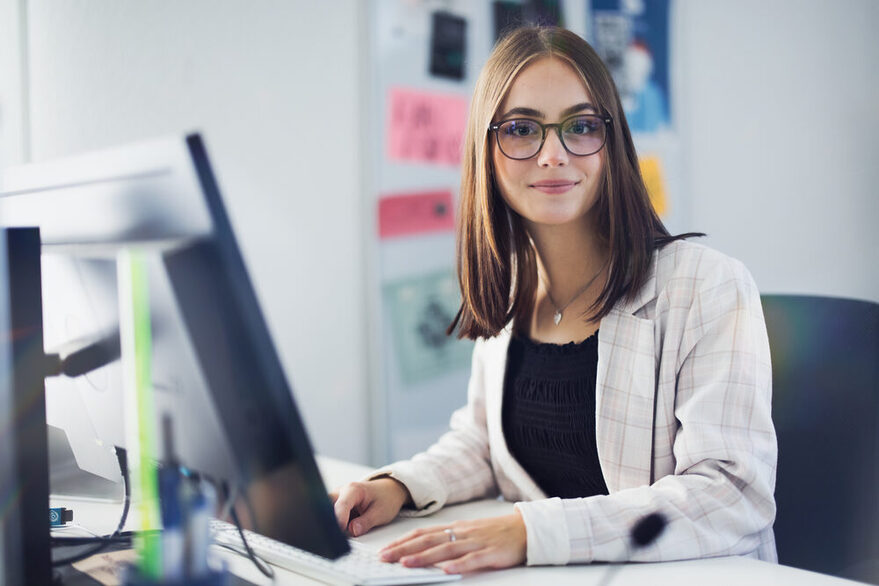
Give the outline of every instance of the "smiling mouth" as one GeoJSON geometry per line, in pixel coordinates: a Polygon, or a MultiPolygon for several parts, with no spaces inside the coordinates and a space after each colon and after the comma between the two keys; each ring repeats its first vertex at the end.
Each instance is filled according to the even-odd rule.
{"type": "Polygon", "coordinates": [[[529,185],[533,188],[545,193],[554,194],[564,193],[580,183],[579,181],[542,181],[529,185]]]}

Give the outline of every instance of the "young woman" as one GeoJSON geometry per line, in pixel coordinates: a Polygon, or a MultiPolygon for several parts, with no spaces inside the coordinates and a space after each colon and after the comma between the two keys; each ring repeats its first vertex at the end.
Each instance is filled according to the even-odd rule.
{"type": "Polygon", "coordinates": [[[591,47],[577,35],[558,28],[522,28],[508,35],[495,47],[476,84],[465,141],[458,240],[458,270],[463,301],[453,326],[461,337],[476,339],[467,405],[452,416],[451,430],[426,452],[390,466],[333,494],[339,523],[355,537],[400,515],[426,515],[447,504],[501,494],[516,505],[514,514],[416,531],[382,550],[384,559],[414,566],[436,564],[451,573],[518,565],[630,560],[651,561],[734,555],[776,560],[773,532],[776,441],[770,414],[771,379],[769,350],[758,290],[742,263],[668,233],[650,205],[620,100],[609,73],[591,47]],[[638,520],[655,511],[665,516],[669,525],[654,544],[634,551],[629,545],[629,531],[638,520]]]}

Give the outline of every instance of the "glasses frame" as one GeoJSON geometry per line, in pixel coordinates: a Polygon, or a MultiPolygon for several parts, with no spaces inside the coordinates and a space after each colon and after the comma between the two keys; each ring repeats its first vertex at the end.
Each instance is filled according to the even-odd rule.
{"type": "Polygon", "coordinates": [[[560,142],[565,150],[571,155],[580,157],[593,155],[601,150],[607,142],[608,132],[612,128],[613,120],[610,116],[595,114],[576,114],[566,118],[558,123],[544,124],[532,118],[512,118],[489,125],[488,130],[494,132],[497,145],[503,155],[513,160],[527,160],[533,158],[538,155],[544,146],[547,134],[547,130],[551,128],[555,129],[560,142]],[[504,151],[500,141],[499,130],[502,124],[517,121],[528,121],[536,124],[541,128],[542,136],[538,149],[532,156],[518,158],[510,156],[504,151]],[[602,143],[595,151],[585,154],[579,154],[572,152],[566,144],[562,135],[561,129],[570,119],[585,117],[597,118],[605,124],[605,131],[602,143]]]}

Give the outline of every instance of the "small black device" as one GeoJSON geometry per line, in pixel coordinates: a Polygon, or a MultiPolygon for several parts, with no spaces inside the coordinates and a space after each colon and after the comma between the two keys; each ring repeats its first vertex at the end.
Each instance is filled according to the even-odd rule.
{"type": "Polygon", "coordinates": [[[467,21],[462,17],[446,12],[435,12],[432,16],[430,62],[430,73],[437,76],[458,80],[462,80],[465,76],[466,44],[467,21]]]}

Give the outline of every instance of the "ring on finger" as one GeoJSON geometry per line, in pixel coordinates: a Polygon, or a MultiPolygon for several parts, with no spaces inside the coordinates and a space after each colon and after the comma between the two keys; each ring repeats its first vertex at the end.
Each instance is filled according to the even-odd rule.
{"type": "Polygon", "coordinates": [[[456,535],[453,529],[449,528],[443,530],[443,532],[447,534],[450,542],[455,542],[457,539],[456,535]]]}

